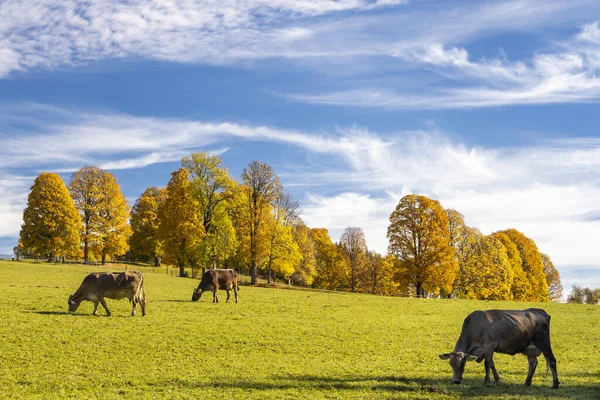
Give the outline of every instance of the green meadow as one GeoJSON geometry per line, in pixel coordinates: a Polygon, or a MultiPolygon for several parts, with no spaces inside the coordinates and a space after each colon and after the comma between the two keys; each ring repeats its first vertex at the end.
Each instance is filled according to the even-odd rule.
{"type": "Polygon", "coordinates": [[[516,303],[451,300],[394,298],[348,293],[277,289],[243,286],[240,291],[240,302],[225,304],[225,291],[220,292],[220,303],[212,304],[211,294],[205,294],[197,304],[190,301],[197,279],[171,277],[164,269],[144,269],[148,316],[129,317],[130,305],[126,300],[106,300],[113,316],[106,317],[101,306],[99,316],[92,316],[92,303],[84,302],[75,314],[67,314],[67,299],[77,288],[87,273],[108,270],[104,267],[38,264],[0,261],[0,398],[152,399],[157,398],[191,399],[204,398],[418,399],[468,398],[533,399],[600,399],[600,307],[588,305],[516,303]],[[559,390],[551,390],[551,378],[542,357],[531,387],[522,386],[528,369],[525,356],[495,355],[496,365],[502,383],[483,384],[484,364],[468,363],[462,385],[451,383],[451,367],[437,355],[451,351],[459,334],[463,319],[475,309],[543,307],[552,317],[551,334],[561,385],[559,390]]]}

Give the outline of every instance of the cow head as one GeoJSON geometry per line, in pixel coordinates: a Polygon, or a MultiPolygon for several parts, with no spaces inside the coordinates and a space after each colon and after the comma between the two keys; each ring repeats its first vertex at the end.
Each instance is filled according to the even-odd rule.
{"type": "Polygon", "coordinates": [[[192,300],[194,302],[198,301],[200,298],[202,293],[202,289],[198,288],[196,288],[193,293],[192,300]]]}
{"type": "Polygon", "coordinates": [[[465,365],[467,361],[472,361],[477,360],[477,356],[467,354],[462,352],[450,352],[452,353],[440,354],[439,357],[443,360],[449,360],[451,366],[453,370],[453,382],[456,384],[460,384],[462,380],[462,376],[464,371],[465,365]]]}
{"type": "Polygon", "coordinates": [[[68,311],[71,312],[75,312],[79,306],[80,302],[78,302],[75,300],[73,295],[70,295],[68,299],[68,311]]]}

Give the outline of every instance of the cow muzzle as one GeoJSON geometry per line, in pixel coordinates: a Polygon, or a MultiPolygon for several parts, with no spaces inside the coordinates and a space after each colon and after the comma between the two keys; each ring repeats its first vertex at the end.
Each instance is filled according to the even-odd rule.
{"type": "Polygon", "coordinates": [[[453,383],[456,384],[460,384],[461,382],[461,380],[453,380],[453,383]]]}

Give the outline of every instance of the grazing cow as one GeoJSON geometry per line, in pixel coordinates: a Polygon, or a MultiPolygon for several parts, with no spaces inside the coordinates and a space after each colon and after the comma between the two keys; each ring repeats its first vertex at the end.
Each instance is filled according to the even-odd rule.
{"type": "Polygon", "coordinates": [[[82,301],[86,300],[94,302],[94,307],[93,314],[97,316],[98,303],[102,304],[108,316],[112,315],[111,314],[105,302],[105,298],[120,300],[127,297],[132,303],[132,316],[136,315],[136,307],[139,302],[142,310],[142,315],[145,316],[145,295],[143,285],[144,281],[142,273],[137,271],[124,271],[126,272],[102,273],[91,273],[85,278],[75,294],[68,297],[69,312],[75,312],[82,301]]]}
{"type": "Polygon", "coordinates": [[[194,291],[192,298],[193,303],[194,302],[198,301],[204,291],[213,291],[213,303],[218,303],[217,289],[226,290],[227,294],[227,298],[226,302],[229,302],[230,296],[230,290],[233,289],[235,296],[235,302],[238,303],[238,294],[237,273],[232,269],[212,269],[205,272],[198,286],[194,291]]]}
{"type": "Polygon", "coordinates": [[[557,389],[559,384],[556,366],[556,360],[551,349],[549,325],[551,316],[541,309],[530,308],[525,310],[500,310],[476,311],[470,314],[464,321],[461,333],[453,352],[439,355],[442,360],[450,360],[450,364],[453,370],[453,382],[457,384],[461,382],[466,362],[475,360],[480,363],[483,359],[486,373],[484,382],[490,382],[489,372],[491,368],[496,382],[500,380],[494,364],[493,357],[494,352],[513,355],[520,352],[528,357],[529,369],[525,384],[529,386],[538,363],[537,358],[542,353],[552,373],[553,379],[553,388],[557,389]]]}

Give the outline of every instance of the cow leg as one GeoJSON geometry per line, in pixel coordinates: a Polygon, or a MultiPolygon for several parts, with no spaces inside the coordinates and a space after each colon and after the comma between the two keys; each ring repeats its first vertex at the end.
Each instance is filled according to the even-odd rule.
{"type": "Polygon", "coordinates": [[[484,382],[489,383],[490,381],[490,368],[492,372],[494,377],[495,382],[501,381],[500,380],[500,378],[496,370],[494,361],[493,360],[493,352],[492,355],[490,355],[486,354],[484,364],[486,373],[485,377],[484,382]]]}
{"type": "Polygon", "coordinates": [[[98,300],[97,300],[93,302],[94,306],[93,315],[97,315],[97,310],[99,302],[98,300]]]}
{"type": "Polygon", "coordinates": [[[538,362],[537,357],[529,354],[528,358],[529,368],[527,377],[525,383],[526,386],[530,386],[532,381],[532,378],[535,372],[538,362]]]}
{"type": "Polygon", "coordinates": [[[535,340],[535,344],[540,350],[543,354],[550,369],[552,373],[553,379],[553,384],[552,388],[558,389],[560,383],[558,379],[556,363],[556,359],[553,354],[550,342],[549,334],[544,338],[540,340],[536,341],[535,340]]]}
{"type": "Polygon", "coordinates": [[[217,289],[215,288],[213,291],[213,303],[218,303],[217,289]]]}
{"type": "Polygon", "coordinates": [[[135,316],[136,314],[136,309],[137,303],[135,299],[136,298],[132,299],[132,312],[131,316],[135,316]]]}
{"type": "Polygon", "coordinates": [[[226,289],[227,296],[226,303],[228,303],[230,299],[230,289],[226,289]]]}
{"type": "Polygon", "coordinates": [[[145,316],[146,315],[145,308],[145,298],[142,297],[141,301],[140,299],[140,304],[142,311],[142,316],[145,316]]]}
{"type": "Polygon", "coordinates": [[[235,298],[235,302],[238,303],[238,289],[236,285],[233,286],[233,287],[235,298]]]}
{"type": "Polygon", "coordinates": [[[107,315],[108,316],[112,315],[111,314],[103,297],[102,296],[99,300],[102,305],[106,311],[107,315]]]}

